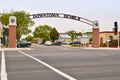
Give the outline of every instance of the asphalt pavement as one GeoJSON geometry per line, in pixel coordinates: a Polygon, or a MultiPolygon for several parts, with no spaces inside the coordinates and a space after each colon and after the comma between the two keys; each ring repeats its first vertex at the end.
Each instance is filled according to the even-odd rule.
{"type": "MultiPolygon", "coordinates": [[[[40,46],[35,46],[30,49],[24,50],[26,49],[12,50],[4,50],[5,58],[6,70],[7,76],[7,80],[120,80],[120,50],[103,49],[97,50],[99,49],[87,49],[73,48],[61,46],[42,46],[38,45],[40,46]]],[[[0,55],[0,61],[1,59],[1,53],[0,55]]],[[[2,75],[1,76],[2,78],[2,75]]]]}

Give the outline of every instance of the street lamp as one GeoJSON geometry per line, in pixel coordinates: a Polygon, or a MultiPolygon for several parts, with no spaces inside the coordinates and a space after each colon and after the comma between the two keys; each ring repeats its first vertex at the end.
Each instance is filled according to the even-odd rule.
{"type": "Polygon", "coordinates": [[[114,22],[114,31],[117,36],[118,42],[118,46],[117,46],[119,49],[120,40],[119,42],[120,39],[119,34],[119,30],[118,23],[116,22],[114,22]]]}
{"type": "Polygon", "coordinates": [[[3,38],[2,42],[3,40],[3,45],[7,47],[8,45],[8,26],[4,25],[3,26],[3,38]]]}
{"type": "Polygon", "coordinates": [[[117,31],[118,41],[118,48],[120,48],[120,45],[119,47],[120,43],[120,39],[119,30],[119,26],[118,28],[118,33],[117,31]]]}
{"type": "Polygon", "coordinates": [[[1,39],[3,36],[3,27],[1,21],[0,22],[0,49],[1,47],[1,39]]]}

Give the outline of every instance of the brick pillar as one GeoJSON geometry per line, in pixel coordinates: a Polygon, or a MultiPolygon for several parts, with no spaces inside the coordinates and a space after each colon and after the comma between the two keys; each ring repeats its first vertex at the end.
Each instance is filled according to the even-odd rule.
{"type": "Polygon", "coordinates": [[[93,27],[93,40],[92,47],[95,48],[99,48],[99,28],[97,27],[93,27]]]}
{"type": "Polygon", "coordinates": [[[8,47],[11,48],[16,48],[16,25],[9,25],[9,32],[8,43],[8,47]]]}

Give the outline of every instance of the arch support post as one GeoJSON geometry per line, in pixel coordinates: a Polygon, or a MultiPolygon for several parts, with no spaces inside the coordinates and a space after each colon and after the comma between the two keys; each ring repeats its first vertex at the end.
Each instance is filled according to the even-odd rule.
{"type": "Polygon", "coordinates": [[[92,33],[93,38],[92,47],[95,48],[99,48],[99,32],[98,21],[96,20],[95,19],[92,30],[93,34],[92,33]]]}
{"type": "Polygon", "coordinates": [[[9,32],[8,43],[8,47],[11,48],[16,48],[16,25],[17,27],[16,22],[16,17],[14,16],[10,16],[9,21],[9,32]]]}

